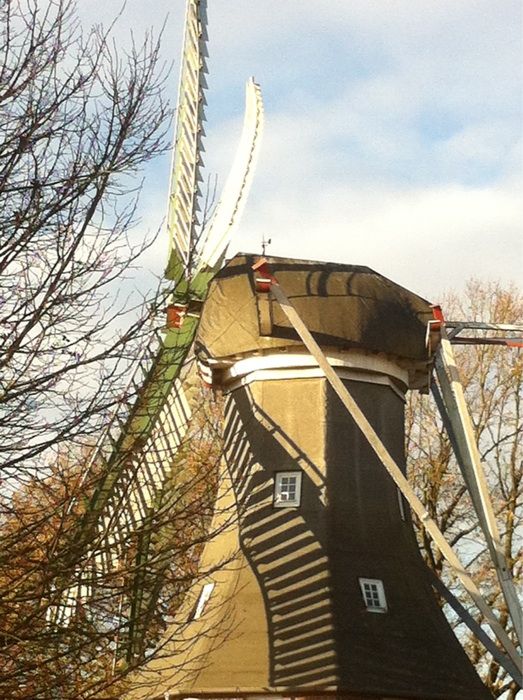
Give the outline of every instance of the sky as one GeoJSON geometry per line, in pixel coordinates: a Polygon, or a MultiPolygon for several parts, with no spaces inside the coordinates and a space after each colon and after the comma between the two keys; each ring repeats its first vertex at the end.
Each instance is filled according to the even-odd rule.
{"type": "MultiPolygon", "coordinates": [[[[520,0],[208,0],[209,61],[206,153],[204,159],[209,173],[225,181],[242,127],[245,80],[252,75],[261,85],[265,107],[265,133],[253,186],[237,236],[229,251],[261,252],[262,237],[270,238],[269,254],[366,265],[436,303],[443,290],[459,290],[470,277],[519,283],[523,282],[523,157],[522,134],[523,38],[520,0]]],[[[151,25],[158,31],[165,20],[162,51],[165,62],[174,64],[167,88],[175,103],[183,30],[184,0],[128,1],[115,31],[117,41],[125,43],[131,30],[137,38],[151,25]]],[[[148,168],[140,207],[141,221],[138,231],[155,230],[165,216],[170,160],[167,155],[148,168]]],[[[83,23],[109,22],[122,5],[119,0],[78,0],[83,23]]],[[[145,267],[160,275],[167,252],[167,235],[161,237],[144,261],[145,267]]]]}

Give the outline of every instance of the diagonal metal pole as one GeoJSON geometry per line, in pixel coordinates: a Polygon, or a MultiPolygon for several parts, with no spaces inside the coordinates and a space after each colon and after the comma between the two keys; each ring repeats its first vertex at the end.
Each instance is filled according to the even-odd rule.
{"type": "Polygon", "coordinates": [[[431,568],[427,566],[427,571],[431,579],[431,584],[435,589],[446,601],[477,638],[490,653],[495,661],[523,688],[523,676],[522,669],[514,665],[509,657],[501,651],[492,638],[485,632],[481,626],[472,616],[431,568]]]}
{"type": "Polygon", "coordinates": [[[510,568],[505,556],[486,478],[483,469],[472,420],[467,405],[461,380],[452,347],[444,326],[442,324],[440,346],[436,359],[435,366],[442,397],[437,396],[437,391],[433,391],[444,422],[450,427],[449,435],[453,443],[454,450],[489,550],[490,554],[519,644],[523,649],[523,615],[513,581],[510,568]]]}
{"type": "Polygon", "coordinates": [[[411,487],[399,466],[392,457],[351,394],[333,369],[319,346],[275,278],[271,278],[270,290],[282,309],[282,310],[308,350],[315,359],[325,376],[378,457],[423,525],[439,548],[447,562],[487,621],[493,632],[515,665],[519,667],[521,659],[515,646],[489,606],[482,596],[474,581],[470,577],[454,551],[411,487]]]}

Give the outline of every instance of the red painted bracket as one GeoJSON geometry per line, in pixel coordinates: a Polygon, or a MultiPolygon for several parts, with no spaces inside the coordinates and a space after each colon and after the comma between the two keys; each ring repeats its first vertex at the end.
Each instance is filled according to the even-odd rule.
{"type": "Polygon", "coordinates": [[[199,318],[201,314],[201,310],[203,305],[202,301],[197,299],[190,299],[187,303],[175,302],[171,304],[166,308],[167,318],[167,328],[174,328],[178,329],[182,327],[186,317],[192,317],[199,318]]]}
{"type": "Polygon", "coordinates": [[[441,330],[445,325],[445,320],[443,312],[440,305],[431,305],[433,315],[433,319],[428,321],[425,341],[430,355],[434,353],[440,341],[441,330]]]}
{"type": "Polygon", "coordinates": [[[252,269],[255,273],[255,291],[261,293],[269,293],[271,286],[277,282],[276,278],[271,273],[268,261],[262,257],[257,262],[252,265],[252,269]]]}
{"type": "Polygon", "coordinates": [[[434,319],[431,323],[435,324],[439,322],[439,328],[440,326],[445,324],[445,320],[443,312],[440,305],[431,305],[432,310],[434,319]]]}
{"type": "Polygon", "coordinates": [[[187,314],[188,304],[175,303],[168,306],[166,310],[167,314],[167,328],[176,328],[178,329],[182,327],[185,318],[187,314]]]}

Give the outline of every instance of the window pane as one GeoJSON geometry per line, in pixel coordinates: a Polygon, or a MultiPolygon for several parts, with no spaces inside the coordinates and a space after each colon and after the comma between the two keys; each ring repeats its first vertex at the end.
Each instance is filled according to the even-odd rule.
{"type": "Polygon", "coordinates": [[[275,475],[274,505],[281,507],[295,507],[300,504],[301,488],[301,472],[280,472],[275,475]]]}
{"type": "Polygon", "coordinates": [[[377,579],[360,579],[359,580],[364,602],[368,610],[372,612],[387,612],[387,606],[383,582],[377,579]]]}

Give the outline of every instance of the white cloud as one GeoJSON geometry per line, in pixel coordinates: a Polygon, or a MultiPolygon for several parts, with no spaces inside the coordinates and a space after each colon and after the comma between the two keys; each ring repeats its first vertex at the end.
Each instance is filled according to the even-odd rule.
{"type": "Polygon", "coordinates": [[[235,248],[245,248],[244,240],[249,243],[248,249],[259,250],[262,235],[273,238],[269,253],[366,265],[427,297],[438,295],[448,286],[458,287],[470,276],[493,279],[519,279],[522,261],[514,242],[521,240],[513,222],[523,218],[523,210],[518,192],[493,188],[477,189],[452,186],[438,188],[401,190],[390,188],[363,189],[339,187],[321,188],[313,199],[309,198],[300,203],[295,200],[287,207],[286,191],[267,194],[246,219],[242,241],[237,241],[235,248]]]}
{"type": "MultiPolygon", "coordinates": [[[[236,248],[258,248],[263,234],[273,237],[272,252],[305,257],[338,259],[368,265],[429,297],[473,275],[516,280],[520,274],[522,213],[520,202],[521,162],[521,98],[522,72],[521,6],[516,0],[442,0],[428,3],[424,0],[350,0],[208,0],[210,38],[209,117],[206,162],[224,181],[240,130],[244,79],[253,74],[261,81],[266,103],[267,124],[261,159],[236,248]]],[[[146,10],[139,0],[128,0],[120,35],[130,26],[138,35],[151,21],[158,26],[170,11],[163,54],[178,64],[184,1],[158,0],[146,10]]],[[[154,228],[163,216],[168,176],[168,158],[158,163],[152,190],[145,193],[144,216],[154,228]],[[163,193],[158,191],[158,182],[165,182],[163,193]]],[[[80,0],[85,16],[97,19],[112,15],[120,3],[115,0],[80,0]]],[[[177,65],[170,81],[175,91],[177,65]]]]}

